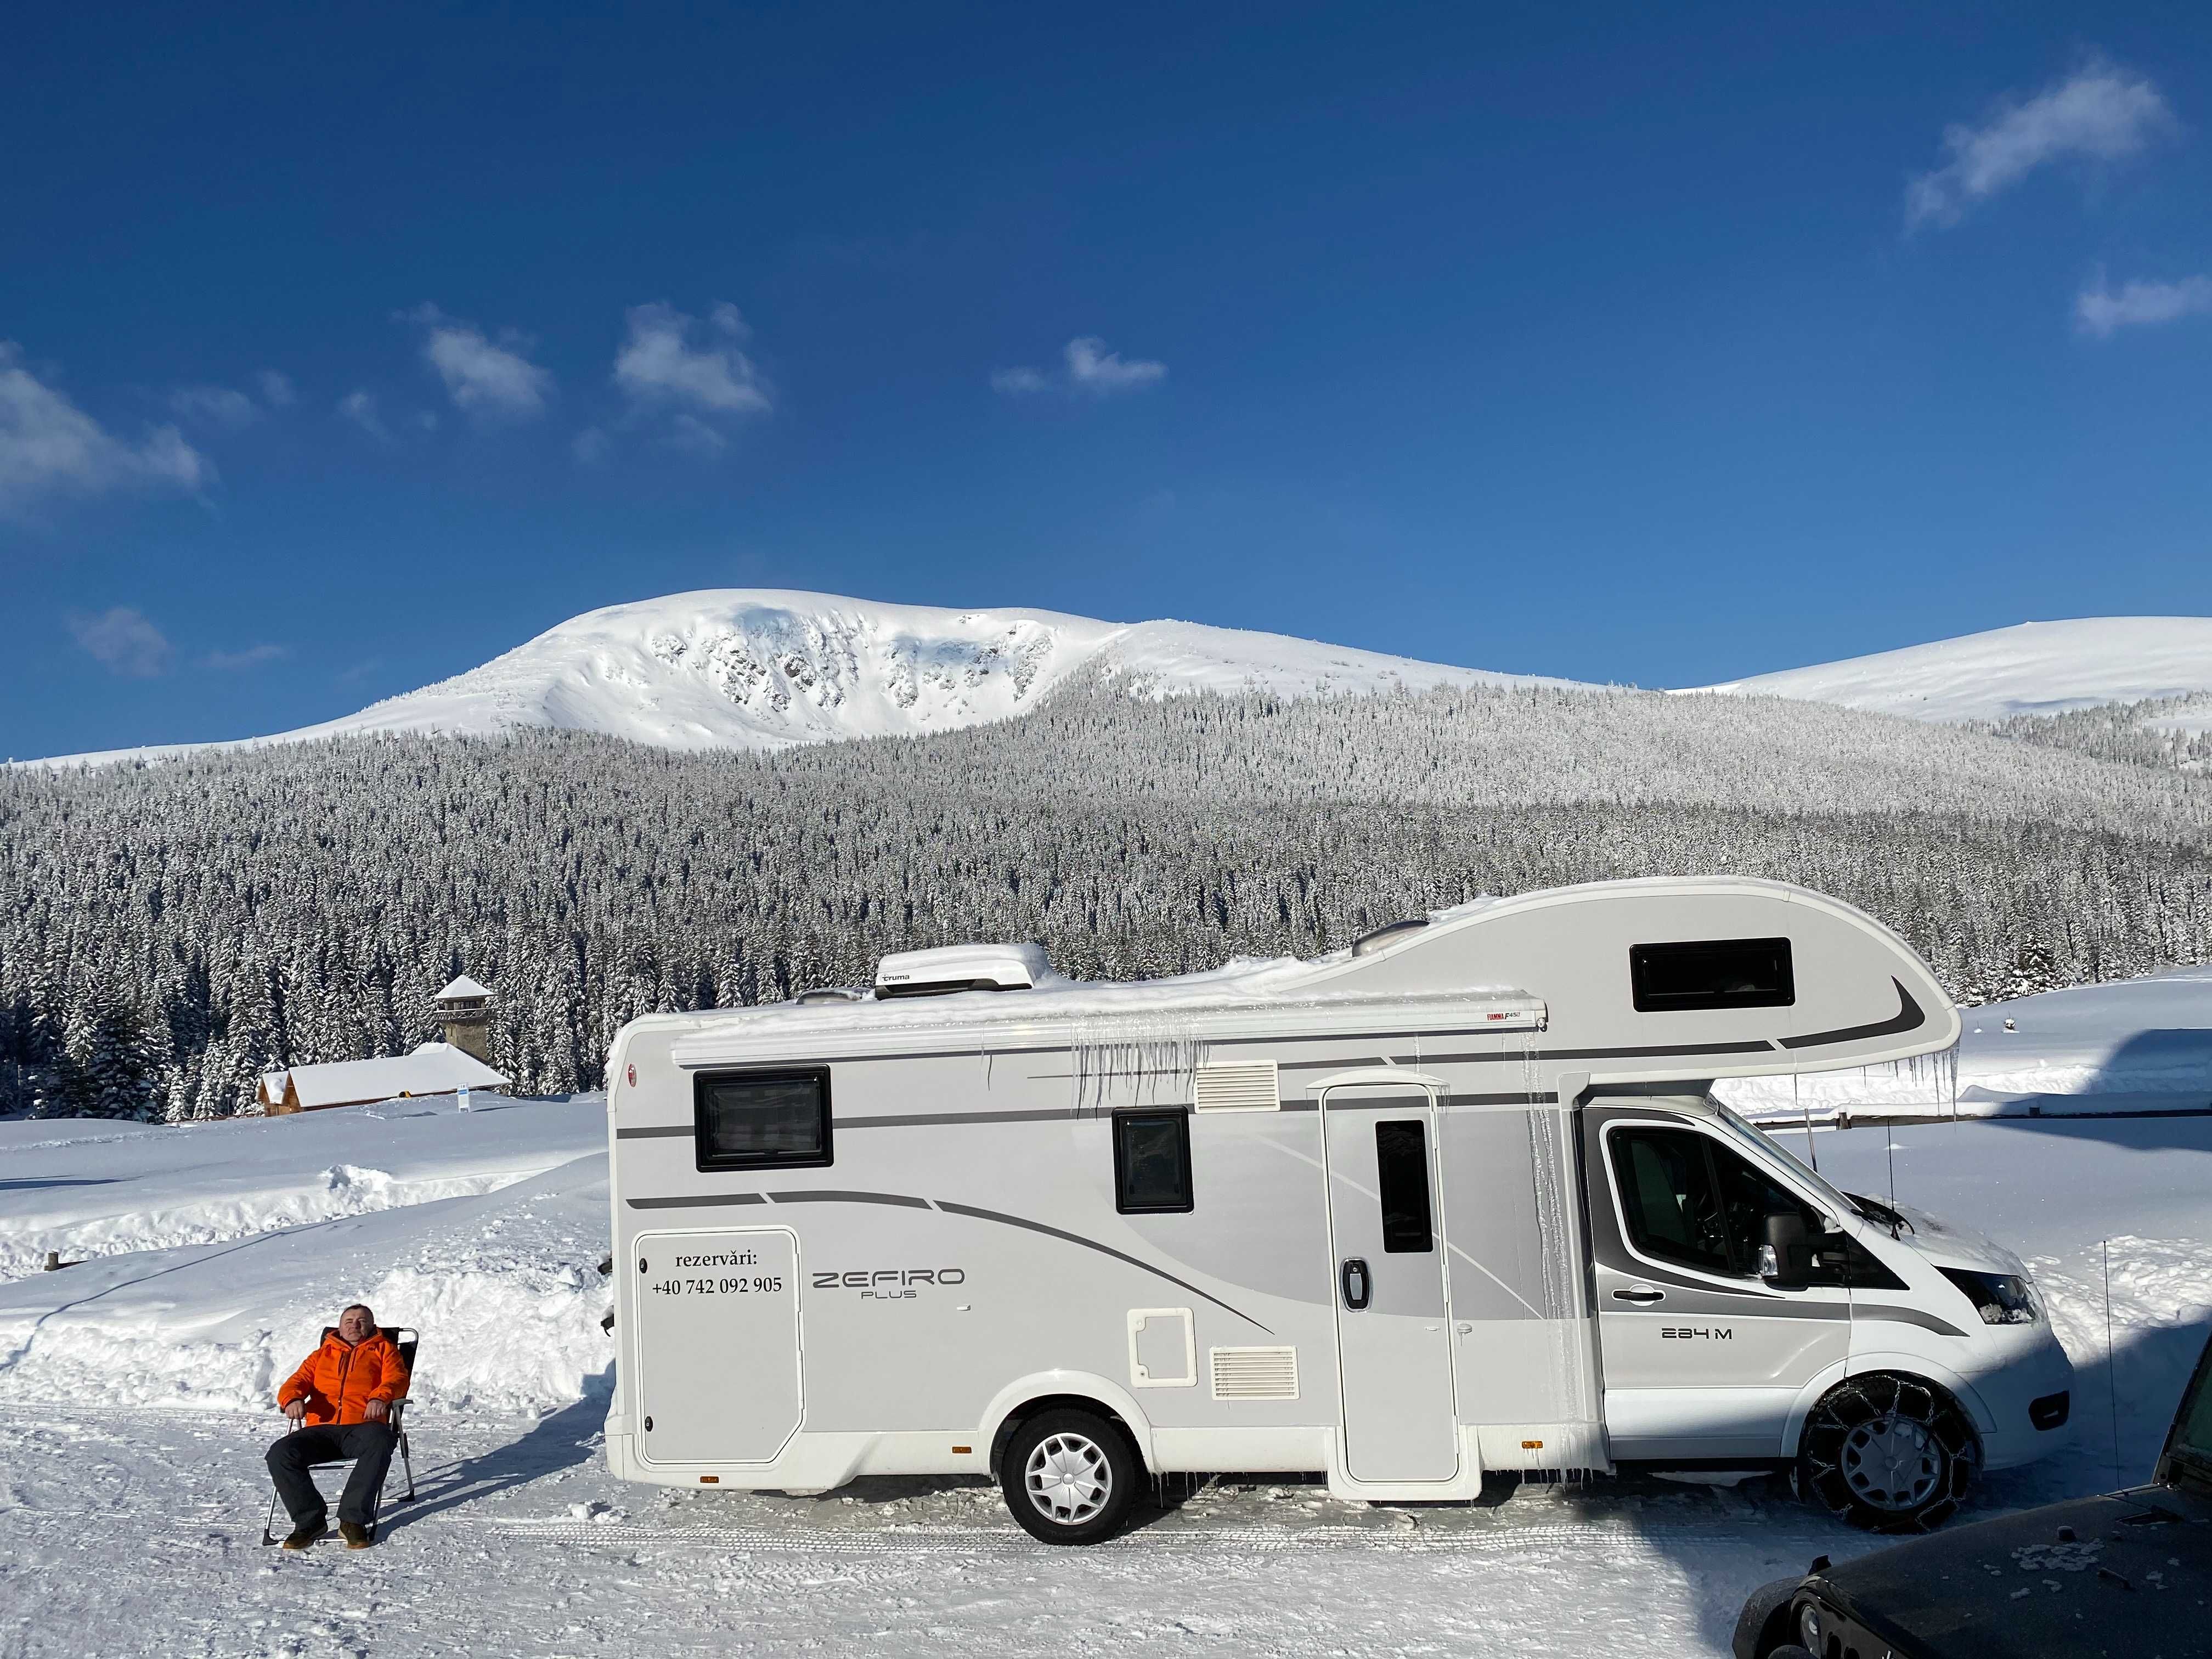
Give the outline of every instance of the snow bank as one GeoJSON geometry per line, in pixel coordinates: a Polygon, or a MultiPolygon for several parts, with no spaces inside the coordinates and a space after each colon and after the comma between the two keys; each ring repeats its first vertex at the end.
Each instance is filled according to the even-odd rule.
{"type": "Polygon", "coordinates": [[[595,1269],[605,1249],[607,1200],[605,1155],[599,1152],[494,1193],[355,1215],[222,1243],[111,1256],[0,1286],[0,1401],[252,1411],[273,1407],[274,1391],[348,1302],[368,1301],[383,1323],[412,1325],[424,1334],[413,1398],[425,1408],[536,1413],[576,1401],[611,1362],[612,1345],[598,1323],[612,1295],[595,1269]]]}
{"type": "Polygon", "coordinates": [[[0,1177],[0,1282],[40,1270],[49,1250],[69,1260],[218,1242],[346,1216],[492,1192],[587,1153],[605,1144],[604,1096],[546,1101],[492,1098],[465,1114],[447,1096],[285,1116],[166,1127],[125,1126],[100,1121],[42,1120],[0,1124],[5,1175],[0,1177]]]}
{"type": "Polygon", "coordinates": [[[1817,1122],[1832,1121],[1839,1113],[1900,1117],[1962,1115],[2008,1115],[2034,1104],[2045,1110],[2180,1110],[2212,1107],[2212,968],[2196,966],[2132,981],[2075,988],[1961,1011],[1966,1027],[1955,1054],[1808,1076],[1723,1080],[1714,1091],[1754,1121],[1788,1124],[1808,1114],[1817,1122]]]}

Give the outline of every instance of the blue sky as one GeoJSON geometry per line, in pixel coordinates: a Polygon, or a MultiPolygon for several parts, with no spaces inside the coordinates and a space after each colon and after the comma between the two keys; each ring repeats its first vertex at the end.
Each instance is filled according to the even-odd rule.
{"type": "Polygon", "coordinates": [[[459,672],[584,609],[687,587],[771,585],[963,606],[997,604],[1267,629],[1461,664],[1653,684],[1698,684],[2043,617],[2212,611],[2205,397],[2212,346],[2212,38],[2199,7],[1867,7],[647,8],[551,16],[529,9],[44,8],[13,21],[0,90],[0,592],[13,620],[0,674],[0,751],[20,756],[282,730],[459,672]]]}

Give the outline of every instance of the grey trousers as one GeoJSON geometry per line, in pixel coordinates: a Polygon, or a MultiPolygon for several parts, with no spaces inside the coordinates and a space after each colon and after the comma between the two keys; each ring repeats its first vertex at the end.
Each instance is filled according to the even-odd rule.
{"type": "Polygon", "coordinates": [[[265,1460],[278,1493],[296,1528],[321,1527],[327,1520],[326,1504],[307,1470],[313,1465],[356,1459],[339,1503],[339,1519],[368,1527],[396,1446],[397,1437],[388,1422],[306,1426],[288,1434],[271,1444],[265,1460]]]}

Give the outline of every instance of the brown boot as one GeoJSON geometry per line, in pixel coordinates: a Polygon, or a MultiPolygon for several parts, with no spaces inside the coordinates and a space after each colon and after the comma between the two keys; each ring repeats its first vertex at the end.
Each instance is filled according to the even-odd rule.
{"type": "Polygon", "coordinates": [[[299,1526],[283,1540],[282,1547],[287,1550],[302,1551],[309,1548],[325,1534],[327,1528],[324,1524],[311,1526],[299,1526]]]}
{"type": "Polygon", "coordinates": [[[350,1550],[364,1549],[371,1547],[374,1541],[372,1534],[367,1527],[351,1522],[341,1521],[338,1529],[347,1548],[350,1550]]]}

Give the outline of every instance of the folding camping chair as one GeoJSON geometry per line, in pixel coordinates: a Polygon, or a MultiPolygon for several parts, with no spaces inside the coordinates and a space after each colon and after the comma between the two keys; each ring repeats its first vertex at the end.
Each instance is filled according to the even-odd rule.
{"type": "MultiPolygon", "coordinates": [[[[409,1401],[404,1398],[392,1404],[387,1419],[397,1437],[396,1450],[406,1476],[407,1488],[398,1502],[411,1502],[416,1496],[409,1438],[404,1428],[404,1413],[409,1401]]],[[[405,1327],[379,1327],[381,1334],[395,1345],[411,1381],[420,1340],[419,1330],[405,1327]]],[[[272,1529],[279,1497],[273,1490],[264,1531],[264,1546],[274,1546],[281,1540],[272,1529]]],[[[384,1490],[381,1484],[373,1501],[368,1534],[372,1541],[376,1538],[384,1490]]],[[[336,1460],[330,1463],[313,1465],[313,1468],[350,1468],[355,1460],[336,1460]]],[[[321,1339],[326,1341],[336,1331],[336,1326],[325,1326],[321,1339]]],[[[288,1430],[288,1434],[300,1425],[294,1423],[288,1430]]]]}

